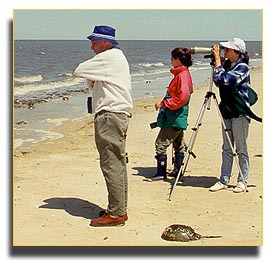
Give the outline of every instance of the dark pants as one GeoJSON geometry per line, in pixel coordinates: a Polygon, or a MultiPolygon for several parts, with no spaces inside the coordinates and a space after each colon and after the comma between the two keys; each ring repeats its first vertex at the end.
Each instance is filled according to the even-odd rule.
{"type": "Polygon", "coordinates": [[[161,128],[159,133],[156,139],[155,144],[156,150],[156,154],[166,154],[167,149],[172,143],[174,148],[175,152],[180,152],[184,153],[185,148],[184,139],[184,132],[182,129],[178,129],[170,127],[168,128],[161,128]]]}

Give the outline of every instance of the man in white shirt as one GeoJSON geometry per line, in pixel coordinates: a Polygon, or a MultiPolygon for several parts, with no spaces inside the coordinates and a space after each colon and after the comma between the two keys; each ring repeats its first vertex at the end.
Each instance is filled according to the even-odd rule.
{"type": "Polygon", "coordinates": [[[95,142],[100,156],[100,166],[105,179],[108,192],[108,206],[106,210],[100,212],[100,217],[91,220],[90,226],[109,226],[124,225],[128,218],[127,213],[127,173],[125,148],[128,125],[133,104],[131,96],[131,77],[128,63],[122,51],[117,47],[118,43],[115,37],[115,29],[109,26],[95,26],[92,34],[87,37],[91,42],[91,48],[96,54],[94,57],[80,64],[74,72],[75,76],[81,77],[86,79],[88,84],[93,90],[92,105],[92,109],[94,116],[95,142]]]}

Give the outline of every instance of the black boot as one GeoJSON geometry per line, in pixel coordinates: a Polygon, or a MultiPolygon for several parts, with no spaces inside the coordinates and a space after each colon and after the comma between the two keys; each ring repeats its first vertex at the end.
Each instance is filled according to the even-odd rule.
{"type": "Polygon", "coordinates": [[[151,180],[155,180],[153,181],[159,180],[163,180],[167,179],[166,173],[167,165],[167,155],[165,154],[159,154],[155,157],[157,160],[157,174],[152,177],[151,176],[151,180]]]}
{"type": "MultiPolygon", "coordinates": [[[[171,171],[168,175],[168,176],[173,177],[177,177],[179,171],[182,165],[184,157],[184,153],[179,152],[175,152],[174,168],[173,171],[171,171]]],[[[179,176],[182,176],[182,172],[181,175],[179,176]]]]}

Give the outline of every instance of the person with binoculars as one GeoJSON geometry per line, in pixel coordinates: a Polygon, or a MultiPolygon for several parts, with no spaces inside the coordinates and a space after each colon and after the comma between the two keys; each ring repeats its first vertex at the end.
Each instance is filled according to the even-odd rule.
{"type": "Polygon", "coordinates": [[[159,180],[163,180],[167,178],[167,157],[166,150],[172,143],[175,151],[174,170],[168,175],[176,177],[183,160],[185,151],[185,146],[183,138],[184,136],[184,131],[187,127],[187,120],[189,108],[189,103],[191,95],[193,92],[193,85],[191,76],[188,69],[192,64],[191,51],[187,48],[179,48],[179,47],[172,50],[171,55],[171,63],[173,67],[170,71],[174,76],[170,83],[166,94],[163,100],[155,104],[155,109],[159,111],[157,119],[157,125],[161,128],[155,142],[157,166],[157,174],[150,178],[154,181],[159,180]]]}
{"type": "MultiPolygon", "coordinates": [[[[248,85],[250,81],[249,57],[246,51],[246,44],[241,38],[234,38],[226,42],[222,42],[213,46],[212,51],[214,58],[214,62],[213,80],[219,90],[221,101],[219,105],[220,111],[225,123],[232,145],[235,145],[238,158],[238,161],[242,174],[239,173],[236,186],[232,192],[239,193],[247,190],[247,186],[249,170],[249,156],[247,148],[247,140],[249,128],[250,118],[238,102],[237,97],[241,98],[250,110],[250,106],[248,92],[248,85]],[[224,51],[224,59],[220,56],[221,47],[224,51]]],[[[209,189],[212,192],[218,191],[227,188],[230,180],[233,162],[233,153],[226,135],[226,131],[222,129],[223,144],[222,147],[222,160],[220,180],[209,189]]]]}

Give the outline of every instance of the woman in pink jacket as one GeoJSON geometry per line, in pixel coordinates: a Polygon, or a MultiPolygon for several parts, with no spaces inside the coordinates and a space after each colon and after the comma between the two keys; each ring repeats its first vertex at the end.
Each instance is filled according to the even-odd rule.
{"type": "Polygon", "coordinates": [[[175,48],[171,53],[171,63],[173,67],[170,71],[174,76],[170,83],[166,94],[164,98],[161,102],[155,104],[155,109],[160,111],[159,112],[157,120],[157,125],[161,128],[155,142],[157,165],[157,174],[150,179],[155,180],[159,180],[166,179],[167,157],[166,150],[172,143],[175,151],[174,170],[168,176],[177,176],[177,174],[183,161],[185,149],[184,138],[184,131],[187,127],[188,123],[187,122],[190,97],[193,92],[193,85],[191,76],[188,69],[192,64],[192,60],[190,50],[187,48],[175,48]]]}

